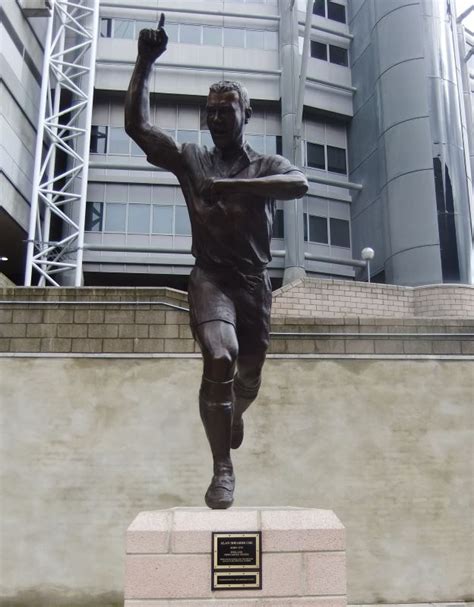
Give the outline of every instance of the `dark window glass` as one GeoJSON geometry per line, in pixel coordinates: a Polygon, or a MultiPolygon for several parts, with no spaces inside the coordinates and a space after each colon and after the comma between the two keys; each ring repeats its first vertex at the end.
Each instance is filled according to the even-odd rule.
{"type": "Polygon", "coordinates": [[[303,216],[304,237],[304,241],[307,242],[308,240],[308,217],[307,213],[304,213],[303,216]]]}
{"type": "Polygon", "coordinates": [[[276,153],[280,155],[282,155],[282,137],[280,136],[276,136],[276,153]]]}
{"type": "Polygon", "coordinates": [[[114,38],[129,39],[134,39],[134,28],[135,22],[132,20],[128,20],[114,19],[114,38]]]}
{"type": "Polygon", "coordinates": [[[265,153],[264,146],[264,136],[262,135],[247,135],[246,139],[250,146],[256,151],[260,153],[265,153]]]}
{"type": "Polygon", "coordinates": [[[345,7],[342,5],[328,0],[328,17],[329,19],[337,21],[341,23],[346,23],[346,14],[345,7]]]}
{"type": "Polygon", "coordinates": [[[88,202],[86,207],[85,226],[85,231],[92,232],[98,232],[102,231],[103,227],[103,210],[104,206],[102,202],[88,202]]]}
{"type": "Polygon", "coordinates": [[[224,46],[244,48],[245,44],[245,29],[228,28],[224,28],[224,46]]]}
{"type": "Polygon", "coordinates": [[[222,40],[223,36],[222,32],[222,28],[216,27],[203,26],[203,45],[209,45],[222,46],[222,40]]]}
{"type": "Polygon", "coordinates": [[[173,234],[173,206],[163,206],[153,205],[153,219],[152,230],[154,234],[173,234]]]}
{"type": "Polygon", "coordinates": [[[112,35],[112,19],[110,18],[103,18],[101,19],[100,28],[100,36],[110,38],[112,35]]]}
{"type": "Polygon", "coordinates": [[[105,126],[92,125],[91,130],[90,149],[90,153],[106,154],[107,146],[107,127],[105,126]]]}
{"type": "Polygon", "coordinates": [[[108,232],[125,232],[126,216],[126,204],[114,203],[107,203],[106,208],[105,231],[108,232]]]}
{"type": "Polygon", "coordinates": [[[349,221],[334,218],[330,218],[330,223],[331,245],[349,248],[350,246],[350,236],[349,221]]]}
{"type": "Polygon", "coordinates": [[[109,140],[108,153],[113,154],[119,154],[128,155],[130,146],[130,139],[122,127],[109,127],[109,140]]]}
{"type": "Polygon", "coordinates": [[[282,209],[277,209],[275,213],[274,221],[273,226],[273,235],[272,233],[273,238],[284,238],[284,213],[282,209]]]}
{"type": "Polygon", "coordinates": [[[328,242],[328,232],[327,219],[324,217],[309,215],[309,240],[312,242],[327,244],[328,242]]]}
{"type": "Polygon", "coordinates": [[[348,53],[347,49],[332,45],[329,45],[329,59],[331,63],[343,66],[348,66],[348,53]]]}
{"type": "Polygon", "coordinates": [[[175,234],[180,235],[191,235],[191,227],[187,207],[183,206],[175,206],[175,234]]]}
{"type": "Polygon", "coordinates": [[[325,17],[325,0],[315,0],[314,4],[313,5],[313,14],[325,17]]]}
{"type": "Polygon", "coordinates": [[[324,147],[323,145],[307,142],[307,166],[320,169],[325,169],[325,164],[324,147]]]}
{"type": "Polygon", "coordinates": [[[322,43],[311,40],[311,57],[327,61],[327,45],[322,43]]]}
{"type": "Polygon", "coordinates": [[[135,233],[148,234],[150,230],[150,205],[146,204],[130,204],[128,207],[128,224],[127,233],[135,233]]]}
{"type": "Polygon", "coordinates": [[[180,29],[180,43],[197,44],[201,44],[201,27],[197,25],[189,25],[181,24],[180,29]]]}
{"type": "Polygon", "coordinates": [[[346,151],[345,149],[329,146],[327,146],[328,167],[328,171],[334,172],[342,174],[347,174],[346,157],[346,151]]]}
{"type": "MultiPolygon", "coordinates": [[[[270,135],[265,136],[266,153],[274,155],[275,154],[281,154],[281,151],[278,151],[278,139],[281,138],[280,136],[270,135]]],[[[281,141],[280,143],[280,149],[281,147],[281,141]]]]}

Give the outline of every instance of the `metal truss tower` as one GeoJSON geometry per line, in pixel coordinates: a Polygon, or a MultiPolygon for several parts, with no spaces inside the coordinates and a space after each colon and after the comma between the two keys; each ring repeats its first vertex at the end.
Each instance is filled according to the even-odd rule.
{"type": "Polygon", "coordinates": [[[99,16],[99,0],[53,0],[46,38],[37,140],[36,147],[25,279],[25,285],[30,286],[33,280],[38,286],[58,286],[65,284],[80,286],[82,281],[82,265],[89,154],[99,16]]]}

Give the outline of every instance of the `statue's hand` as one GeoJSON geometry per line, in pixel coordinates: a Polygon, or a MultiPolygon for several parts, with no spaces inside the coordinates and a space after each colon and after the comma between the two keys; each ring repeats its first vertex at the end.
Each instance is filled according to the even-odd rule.
{"type": "Polygon", "coordinates": [[[138,43],[138,50],[139,56],[152,62],[153,62],[166,51],[168,41],[168,37],[165,30],[163,28],[165,18],[162,12],[158,27],[156,30],[152,29],[142,29],[139,34],[138,43]]]}

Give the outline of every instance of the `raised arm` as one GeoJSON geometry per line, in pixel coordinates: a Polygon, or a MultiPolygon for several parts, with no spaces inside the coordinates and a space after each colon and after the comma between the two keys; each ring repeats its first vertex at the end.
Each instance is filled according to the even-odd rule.
{"type": "Polygon", "coordinates": [[[165,52],[168,40],[165,30],[163,29],[164,15],[162,16],[157,30],[145,29],[140,32],[138,43],[138,56],[126,96],[125,105],[125,129],[127,133],[147,155],[147,159],[152,163],[165,169],[174,172],[178,172],[181,162],[181,146],[177,145],[173,138],[159,128],[150,124],[149,97],[149,80],[155,60],[165,52]]]}

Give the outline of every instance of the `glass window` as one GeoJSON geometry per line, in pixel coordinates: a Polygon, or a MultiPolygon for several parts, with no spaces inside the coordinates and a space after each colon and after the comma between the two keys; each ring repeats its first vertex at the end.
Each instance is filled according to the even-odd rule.
{"type": "Polygon", "coordinates": [[[134,39],[134,28],[135,22],[132,20],[113,19],[114,26],[113,35],[114,38],[130,39],[134,39]]]}
{"type": "Polygon", "coordinates": [[[264,144],[264,136],[262,135],[247,135],[246,137],[247,141],[252,148],[256,151],[260,153],[265,153],[264,144]]]}
{"type": "Polygon", "coordinates": [[[245,44],[245,29],[228,28],[224,28],[224,46],[244,48],[245,44]]]}
{"type": "Polygon", "coordinates": [[[303,218],[304,236],[304,241],[307,242],[308,240],[308,215],[307,213],[303,213],[303,218]]]}
{"type": "Polygon", "coordinates": [[[325,11],[325,0],[315,0],[313,6],[313,13],[314,15],[318,15],[324,17],[326,16],[325,11]]]}
{"type": "Polygon", "coordinates": [[[347,49],[332,45],[329,45],[329,59],[331,63],[343,66],[348,66],[348,53],[347,49]]]}
{"type": "Polygon", "coordinates": [[[279,134],[277,137],[276,135],[276,153],[280,155],[282,155],[282,138],[279,134]]]}
{"type": "Polygon", "coordinates": [[[197,25],[193,25],[181,24],[180,27],[180,43],[197,44],[201,44],[201,26],[197,25]]]}
{"type": "Polygon", "coordinates": [[[215,146],[213,142],[212,137],[209,131],[201,131],[201,145],[211,148],[215,146]]]}
{"type": "Polygon", "coordinates": [[[88,201],[86,206],[85,227],[85,231],[92,232],[101,232],[103,228],[103,218],[104,204],[101,202],[92,202],[88,201]]]}
{"type": "Polygon", "coordinates": [[[312,215],[309,215],[309,240],[312,242],[327,244],[328,242],[328,227],[326,218],[312,215]]]}
{"type": "Polygon", "coordinates": [[[203,26],[203,45],[209,45],[222,46],[222,41],[223,37],[222,28],[218,27],[203,26]]]}
{"type": "Polygon", "coordinates": [[[327,146],[328,167],[328,171],[334,172],[342,174],[347,174],[346,159],[346,151],[345,149],[329,146],[327,146]]]}
{"type": "Polygon", "coordinates": [[[152,230],[154,234],[173,234],[173,206],[165,206],[153,205],[153,217],[152,230]]]}
{"type": "Polygon", "coordinates": [[[143,150],[131,139],[130,144],[131,142],[131,155],[134,156],[143,156],[144,154],[143,150]]]}
{"type": "Polygon", "coordinates": [[[349,248],[350,246],[350,234],[349,221],[340,219],[330,218],[330,223],[331,245],[349,248]]]}
{"type": "Polygon", "coordinates": [[[274,154],[281,153],[277,151],[278,145],[277,141],[279,136],[271,135],[266,135],[265,138],[266,153],[269,154],[274,154]]]}
{"type": "Polygon", "coordinates": [[[275,216],[273,226],[273,238],[284,238],[284,213],[282,209],[276,209],[275,216]]]}
{"type": "Polygon", "coordinates": [[[311,57],[326,61],[327,61],[327,45],[316,41],[311,40],[311,57]]]}
{"type": "Polygon", "coordinates": [[[110,18],[102,18],[100,24],[100,37],[106,37],[110,38],[112,35],[112,19],[110,18]]]}
{"type": "Polygon", "coordinates": [[[156,29],[157,25],[156,23],[152,21],[138,20],[136,21],[135,30],[135,37],[138,39],[139,34],[142,29],[156,29]]]}
{"type": "Polygon", "coordinates": [[[119,154],[128,155],[130,146],[130,139],[122,127],[109,127],[109,138],[108,153],[113,154],[119,154]]]}
{"type": "Polygon", "coordinates": [[[114,203],[106,203],[105,230],[107,232],[125,232],[126,218],[126,204],[114,203]]]}
{"type": "Polygon", "coordinates": [[[323,145],[307,142],[307,166],[320,169],[325,169],[325,162],[324,147],[323,145]]]}
{"type": "Polygon", "coordinates": [[[91,125],[90,153],[106,154],[107,146],[107,127],[105,126],[91,125]]]}
{"type": "Polygon", "coordinates": [[[264,48],[267,50],[277,50],[278,48],[278,32],[276,31],[265,31],[264,34],[264,48]]]}
{"type": "Polygon", "coordinates": [[[177,143],[199,143],[199,132],[191,130],[177,130],[177,143]]]}
{"type": "Polygon", "coordinates": [[[175,234],[180,235],[191,235],[191,227],[187,207],[183,206],[175,206],[175,234]]]}
{"type": "Polygon", "coordinates": [[[177,23],[169,22],[168,21],[165,25],[165,29],[168,36],[169,42],[178,42],[178,31],[179,27],[177,23]]]}
{"type": "Polygon", "coordinates": [[[150,230],[150,205],[146,204],[129,204],[128,209],[128,224],[127,233],[137,233],[148,234],[150,230]]]}
{"type": "Polygon", "coordinates": [[[264,49],[264,32],[256,30],[246,30],[246,48],[264,49]]]}
{"type": "Polygon", "coordinates": [[[337,21],[341,23],[346,23],[346,15],[345,6],[332,1],[328,0],[328,17],[329,19],[337,21]]]}

